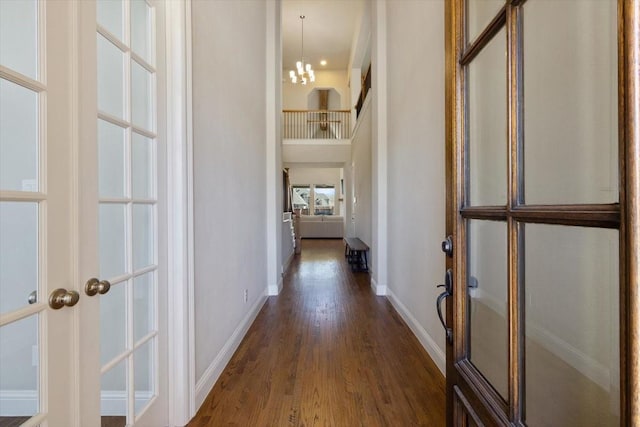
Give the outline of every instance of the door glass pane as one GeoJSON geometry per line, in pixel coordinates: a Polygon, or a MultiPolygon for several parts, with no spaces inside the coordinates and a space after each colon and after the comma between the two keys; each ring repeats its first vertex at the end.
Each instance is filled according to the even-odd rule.
{"type": "Polygon", "coordinates": [[[109,280],[113,278],[127,273],[126,254],[126,205],[122,204],[105,204],[99,205],[99,247],[100,269],[100,277],[109,280]]]}
{"type": "Polygon", "coordinates": [[[132,50],[147,62],[152,64],[151,54],[152,38],[151,9],[145,0],[132,0],[131,5],[131,44],[132,50]]]}
{"type": "Polygon", "coordinates": [[[28,305],[29,295],[35,291],[37,299],[39,267],[38,223],[39,219],[37,203],[19,202],[0,202],[0,314],[4,314],[28,305]]]}
{"type": "Polygon", "coordinates": [[[482,32],[493,19],[505,4],[505,0],[467,0],[467,38],[468,43],[472,43],[477,36],[482,32]]]}
{"type": "Polygon", "coordinates": [[[154,375],[155,369],[153,357],[154,351],[155,337],[134,351],[134,373],[135,395],[135,412],[137,416],[140,412],[151,399],[155,393],[154,386],[154,375]]]}
{"type": "Polygon", "coordinates": [[[126,350],[127,313],[126,300],[126,281],[113,285],[108,293],[100,296],[100,329],[101,351],[101,364],[104,365],[122,353],[126,350]]]}
{"type": "Polygon", "coordinates": [[[547,225],[527,224],[525,237],[526,365],[526,421],[528,426],[619,426],[619,379],[618,240],[618,230],[547,225]]]}
{"type": "Polygon", "coordinates": [[[126,163],[125,129],[100,119],[98,120],[99,176],[99,193],[102,198],[121,198],[125,197],[126,163]]]}
{"type": "Polygon", "coordinates": [[[97,9],[97,20],[98,24],[115,36],[120,40],[124,40],[124,2],[121,0],[98,0],[96,5],[97,9]]]}
{"type": "Polygon", "coordinates": [[[524,3],[524,128],[525,192],[526,202],[532,204],[612,203],[618,200],[618,161],[617,60],[617,2],[613,0],[590,1],[558,0],[553,2],[533,1],[524,3]]]}
{"type": "Polygon", "coordinates": [[[152,107],[153,103],[152,92],[152,77],[150,73],[136,62],[132,60],[131,65],[131,89],[132,123],[136,126],[149,131],[153,131],[152,114],[152,107]]]}
{"type": "Polygon", "coordinates": [[[507,196],[507,86],[506,63],[506,34],[503,28],[468,66],[468,131],[470,183],[470,205],[505,205],[507,196]]]}
{"type": "Polygon", "coordinates": [[[134,270],[138,270],[154,263],[154,230],[153,205],[133,204],[133,258],[134,270]]]}
{"type": "Polygon", "coordinates": [[[507,296],[507,223],[473,220],[469,224],[468,249],[469,263],[468,267],[469,283],[470,360],[506,401],[508,395],[508,339],[507,296]]]}
{"type": "Polygon", "coordinates": [[[35,0],[8,1],[4,0],[0,2],[0,64],[33,79],[38,79],[37,68],[38,64],[37,51],[38,53],[37,4],[35,0]]]}
{"type": "Polygon", "coordinates": [[[103,374],[101,380],[101,423],[103,427],[125,427],[128,406],[127,367],[127,360],[126,358],[111,369],[103,374]]]}
{"type": "Polygon", "coordinates": [[[120,49],[106,39],[101,35],[97,34],[98,88],[98,109],[102,112],[109,114],[124,120],[124,54],[120,49]]]}
{"type": "Polygon", "coordinates": [[[40,386],[39,382],[40,370],[40,363],[38,343],[39,339],[38,315],[34,315],[0,327],[0,395],[5,401],[10,403],[0,405],[0,425],[4,417],[15,417],[23,421],[39,412],[40,406],[40,386]]]}
{"type": "Polygon", "coordinates": [[[134,342],[136,342],[148,334],[155,329],[155,312],[154,308],[155,294],[155,288],[154,273],[152,272],[135,278],[134,283],[133,322],[134,320],[134,342]]]}
{"type": "Polygon", "coordinates": [[[28,89],[0,78],[0,190],[29,191],[38,191],[38,163],[39,159],[38,138],[38,94],[28,89]]]}
{"type": "Polygon", "coordinates": [[[132,190],[133,198],[138,199],[149,199],[153,198],[154,191],[153,187],[154,181],[154,173],[153,166],[155,163],[154,159],[153,140],[133,132],[132,135],[132,190]]]}

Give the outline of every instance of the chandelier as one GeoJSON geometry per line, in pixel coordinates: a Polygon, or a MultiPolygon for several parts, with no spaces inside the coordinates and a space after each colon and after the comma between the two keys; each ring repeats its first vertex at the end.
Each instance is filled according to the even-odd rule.
{"type": "Polygon", "coordinates": [[[309,82],[315,82],[315,75],[310,63],[305,64],[304,59],[304,23],[305,15],[300,15],[301,22],[302,26],[301,47],[301,60],[296,62],[297,74],[295,70],[290,70],[289,75],[292,83],[297,84],[299,79],[302,84],[305,85],[309,82]]]}

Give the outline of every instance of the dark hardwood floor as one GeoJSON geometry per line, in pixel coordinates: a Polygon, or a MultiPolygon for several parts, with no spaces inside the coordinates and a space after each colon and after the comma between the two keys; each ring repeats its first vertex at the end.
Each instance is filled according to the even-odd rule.
{"type": "Polygon", "coordinates": [[[341,240],[303,240],[302,254],[296,257],[285,279],[283,292],[278,297],[270,297],[226,368],[189,427],[234,425],[245,426],[443,426],[445,422],[445,381],[436,366],[385,297],[375,297],[370,287],[368,273],[351,273],[344,257],[344,248],[341,240]]]}

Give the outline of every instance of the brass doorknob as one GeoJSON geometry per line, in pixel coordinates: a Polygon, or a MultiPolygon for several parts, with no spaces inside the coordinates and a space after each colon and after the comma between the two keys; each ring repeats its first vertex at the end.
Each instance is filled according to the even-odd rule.
{"type": "Polygon", "coordinates": [[[49,297],[49,304],[51,308],[56,310],[61,308],[65,306],[71,307],[77,304],[80,297],[79,293],[73,290],[69,291],[63,288],[58,288],[51,293],[49,297]]]}
{"type": "Polygon", "coordinates": [[[99,293],[100,294],[106,294],[110,290],[111,284],[106,280],[100,280],[96,278],[91,278],[86,282],[85,287],[85,293],[89,296],[94,296],[99,293]]]}

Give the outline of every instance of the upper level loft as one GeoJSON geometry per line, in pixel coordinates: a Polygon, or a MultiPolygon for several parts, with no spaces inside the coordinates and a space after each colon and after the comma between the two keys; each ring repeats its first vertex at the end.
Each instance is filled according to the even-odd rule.
{"type": "Polygon", "coordinates": [[[286,140],[349,140],[365,101],[371,87],[371,66],[369,66],[366,73],[361,76],[361,88],[357,97],[357,102],[354,106],[354,110],[328,109],[329,103],[330,90],[322,89],[318,91],[319,109],[299,110],[287,109],[283,110],[282,123],[282,137],[286,140]]]}
{"type": "Polygon", "coordinates": [[[316,140],[321,139],[338,140],[351,138],[351,110],[324,110],[283,110],[283,130],[282,134],[284,139],[311,139],[316,140]]]}

